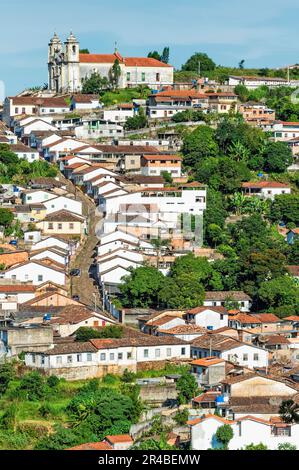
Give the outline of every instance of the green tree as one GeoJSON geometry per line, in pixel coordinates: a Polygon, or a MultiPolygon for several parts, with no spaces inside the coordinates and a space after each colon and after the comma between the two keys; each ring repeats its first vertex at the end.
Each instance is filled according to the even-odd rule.
{"type": "Polygon", "coordinates": [[[102,77],[98,72],[93,72],[89,77],[85,77],[83,80],[82,89],[82,93],[85,94],[100,94],[102,91],[107,89],[109,85],[108,81],[106,77],[102,77]]]}
{"type": "Polygon", "coordinates": [[[153,58],[157,60],[161,61],[161,56],[158,51],[152,51],[150,52],[149,52],[147,57],[149,58],[153,58]]]}
{"type": "Polygon", "coordinates": [[[285,172],[288,167],[292,164],[293,159],[291,150],[287,143],[283,142],[270,142],[266,147],[263,155],[264,159],[264,170],[268,172],[280,173],[285,172]]]}
{"type": "Polygon", "coordinates": [[[178,400],[179,404],[185,404],[190,402],[192,398],[194,398],[198,392],[198,386],[195,378],[193,374],[188,373],[184,373],[186,374],[181,375],[177,382],[176,387],[179,393],[178,394],[178,400]]]}
{"type": "Polygon", "coordinates": [[[268,450],[268,447],[264,444],[263,443],[255,444],[251,443],[253,444],[250,444],[244,447],[244,450],[256,451],[257,450],[268,450]]]}
{"type": "Polygon", "coordinates": [[[182,150],[184,158],[184,165],[194,168],[196,164],[200,164],[202,160],[208,157],[213,157],[217,156],[218,152],[218,146],[215,140],[215,131],[211,128],[207,126],[202,125],[197,127],[194,131],[187,135],[184,139],[182,150]]]}
{"type": "Polygon", "coordinates": [[[28,400],[33,401],[37,401],[44,398],[46,395],[47,391],[44,379],[39,372],[34,371],[26,374],[21,378],[20,384],[18,388],[20,392],[25,392],[28,400]]]}
{"type": "Polygon", "coordinates": [[[120,286],[121,298],[123,306],[138,307],[146,308],[151,306],[156,307],[158,303],[158,293],[163,284],[164,278],[163,274],[154,267],[144,266],[132,270],[131,274],[123,278],[123,282],[120,286]]]}
{"type": "Polygon", "coordinates": [[[0,225],[6,227],[12,226],[11,225],[12,223],[14,218],[13,214],[10,209],[2,208],[0,206],[0,225]]]}
{"type": "Polygon", "coordinates": [[[215,70],[216,65],[212,59],[205,53],[200,52],[196,52],[198,53],[193,54],[182,67],[183,72],[184,71],[191,71],[198,72],[200,71],[202,75],[203,73],[215,70]]]}
{"type": "Polygon", "coordinates": [[[121,69],[120,64],[118,59],[116,59],[113,65],[109,71],[108,75],[109,81],[111,85],[114,90],[118,88],[119,84],[119,80],[121,76],[121,69]]]}
{"type": "Polygon", "coordinates": [[[295,445],[288,443],[280,443],[279,445],[278,443],[277,449],[280,451],[285,450],[289,450],[293,451],[297,450],[297,449],[296,445],[295,445]]]}
{"type": "Polygon", "coordinates": [[[188,420],[189,414],[189,410],[186,408],[182,409],[184,410],[179,410],[174,417],[175,422],[180,426],[181,426],[185,425],[188,420]]]}
{"type": "Polygon", "coordinates": [[[84,342],[91,339],[100,338],[123,338],[123,328],[119,325],[108,325],[103,327],[99,330],[91,327],[80,327],[76,332],[76,341],[84,342]]]}
{"type": "Polygon", "coordinates": [[[234,435],[233,431],[230,425],[226,424],[224,424],[218,428],[216,432],[216,436],[217,440],[221,443],[222,447],[223,450],[227,450],[228,448],[229,443],[233,437],[234,435]]]}
{"type": "Polygon", "coordinates": [[[147,126],[147,118],[143,109],[144,108],[139,108],[138,114],[132,117],[128,118],[124,126],[126,130],[136,130],[144,128],[147,126]]]}
{"type": "Polygon", "coordinates": [[[13,365],[9,363],[4,363],[6,364],[0,365],[0,395],[4,394],[6,391],[8,387],[10,382],[15,378],[15,371],[13,365]]]}
{"type": "Polygon", "coordinates": [[[170,51],[169,47],[164,47],[161,57],[161,61],[164,63],[168,64],[169,62],[169,57],[170,51]]]}
{"type": "Polygon", "coordinates": [[[173,309],[182,308],[193,308],[203,304],[204,298],[204,288],[198,274],[193,272],[189,273],[187,272],[179,275],[174,278],[170,277],[166,277],[159,291],[159,305],[173,309]]]}
{"type": "Polygon", "coordinates": [[[299,224],[299,194],[282,194],[276,196],[270,207],[270,212],[269,216],[272,221],[276,223],[282,221],[287,224],[290,223],[294,223],[297,227],[299,224]]]}
{"type": "Polygon", "coordinates": [[[271,308],[287,306],[293,306],[294,308],[298,307],[299,303],[299,286],[292,277],[286,276],[282,276],[261,283],[261,287],[258,291],[258,296],[260,300],[263,304],[266,309],[271,308]]]}

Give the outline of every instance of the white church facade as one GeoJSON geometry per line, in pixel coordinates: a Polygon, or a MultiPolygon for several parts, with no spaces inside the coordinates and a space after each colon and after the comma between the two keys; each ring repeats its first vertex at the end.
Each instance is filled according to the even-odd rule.
{"type": "Polygon", "coordinates": [[[158,60],[151,58],[129,57],[124,57],[116,50],[111,54],[98,54],[80,53],[80,45],[75,36],[71,33],[63,45],[56,32],[49,43],[48,56],[49,90],[58,93],[75,93],[81,91],[84,79],[89,77],[92,73],[97,72],[103,77],[109,78],[109,72],[116,60],[118,61],[121,73],[118,85],[120,88],[135,87],[139,85],[144,85],[157,90],[164,86],[173,84],[173,67],[158,60]]]}

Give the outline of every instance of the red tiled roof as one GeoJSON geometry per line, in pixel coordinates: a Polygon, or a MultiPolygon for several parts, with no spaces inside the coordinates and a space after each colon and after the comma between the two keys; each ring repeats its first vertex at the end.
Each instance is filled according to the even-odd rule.
{"type": "Polygon", "coordinates": [[[129,434],[122,434],[120,435],[110,435],[106,436],[106,440],[113,444],[120,443],[133,443],[133,440],[129,434]]]}
{"type": "Polygon", "coordinates": [[[210,356],[212,357],[208,357],[200,359],[193,360],[191,363],[191,365],[195,365],[207,367],[211,365],[213,365],[226,362],[223,360],[225,359],[218,358],[214,356],[210,356]]]}
{"type": "Polygon", "coordinates": [[[282,321],[275,315],[271,313],[262,313],[260,314],[253,314],[252,316],[259,319],[262,323],[274,323],[282,321]]]}
{"type": "Polygon", "coordinates": [[[173,161],[171,160],[181,161],[182,159],[180,156],[176,155],[145,155],[144,154],[143,159],[151,161],[149,160],[173,161]]]}
{"type": "Polygon", "coordinates": [[[121,63],[123,60],[120,55],[112,54],[86,54],[82,53],[80,54],[79,55],[79,59],[81,63],[114,63],[117,58],[121,63]]]}
{"type": "Polygon", "coordinates": [[[242,183],[242,187],[245,188],[287,188],[291,187],[287,184],[274,181],[259,181],[257,182],[246,182],[242,183]]]}
{"type": "Polygon", "coordinates": [[[86,443],[66,449],[66,450],[73,451],[77,451],[94,450],[92,451],[99,450],[113,450],[113,448],[106,442],[94,442],[90,443],[86,443]]]}
{"type": "Polygon", "coordinates": [[[288,271],[289,271],[291,275],[298,277],[299,277],[299,265],[289,265],[288,267],[287,265],[288,271]]]}
{"type": "Polygon", "coordinates": [[[36,288],[36,286],[30,285],[0,285],[0,293],[16,293],[35,292],[36,288]]]}
{"type": "Polygon", "coordinates": [[[129,57],[124,59],[124,62],[127,67],[167,67],[169,68],[173,66],[166,64],[156,59],[152,58],[129,57]]]}
{"type": "Polygon", "coordinates": [[[228,314],[228,312],[226,308],[221,306],[218,307],[202,306],[200,307],[196,307],[187,311],[188,314],[196,315],[208,310],[211,310],[221,314],[228,314]]]}

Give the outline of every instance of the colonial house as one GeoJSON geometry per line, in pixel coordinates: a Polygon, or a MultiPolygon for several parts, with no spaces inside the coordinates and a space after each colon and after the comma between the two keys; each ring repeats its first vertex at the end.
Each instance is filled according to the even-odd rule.
{"type": "Polygon", "coordinates": [[[41,221],[36,223],[37,228],[41,230],[43,234],[50,235],[59,235],[71,237],[82,237],[84,233],[86,226],[85,218],[84,217],[66,210],[60,210],[49,214],[41,221]]]}
{"type": "Polygon", "coordinates": [[[101,109],[102,105],[99,100],[99,96],[98,95],[86,94],[82,94],[76,93],[78,94],[73,95],[71,99],[71,103],[70,108],[71,111],[77,110],[80,111],[88,111],[96,109],[101,109]]]}
{"type": "Polygon", "coordinates": [[[191,353],[192,357],[201,359],[207,357],[215,356],[237,364],[243,366],[253,369],[259,367],[266,367],[268,364],[268,351],[247,343],[243,343],[240,341],[230,337],[219,334],[209,333],[199,337],[192,341],[191,346],[191,353]]]}
{"type": "Polygon", "coordinates": [[[25,354],[25,363],[28,367],[41,370],[48,375],[55,375],[71,380],[80,380],[95,377],[102,377],[109,373],[118,374],[122,374],[125,369],[135,372],[142,370],[148,370],[152,368],[164,367],[166,362],[172,359],[184,361],[190,357],[190,345],[176,338],[156,337],[141,334],[137,337],[117,339],[93,339],[85,343],[79,342],[63,343],[55,345],[43,353],[36,352],[33,348],[31,353],[25,354]]]}
{"type": "Polygon", "coordinates": [[[157,155],[144,155],[141,159],[141,174],[147,176],[157,175],[160,176],[166,173],[170,174],[173,178],[177,178],[181,177],[181,164],[182,158],[177,155],[164,155],[161,154],[157,155]]]}
{"type": "Polygon", "coordinates": [[[250,297],[242,291],[207,291],[205,294],[204,306],[218,307],[221,306],[227,308],[228,310],[233,306],[237,306],[240,311],[245,312],[249,312],[251,307],[252,302],[250,297]]]}
{"type": "Polygon", "coordinates": [[[62,265],[67,266],[69,262],[69,252],[62,249],[58,247],[51,247],[47,248],[42,248],[38,250],[33,250],[29,252],[29,256],[31,260],[32,259],[42,260],[46,258],[51,259],[56,262],[62,265]]]}
{"type": "Polygon", "coordinates": [[[266,420],[252,415],[248,415],[236,420],[230,420],[211,414],[190,420],[187,422],[191,429],[191,446],[192,450],[220,449],[222,447],[221,443],[217,441],[216,437],[217,429],[225,424],[230,426],[233,432],[233,436],[228,445],[228,450],[240,450],[249,445],[256,445],[263,443],[269,450],[277,450],[279,444],[289,444],[297,446],[299,437],[299,424],[292,424],[288,425],[279,420],[266,420]]]}
{"type": "Polygon", "coordinates": [[[3,271],[2,275],[5,279],[9,279],[18,281],[23,282],[27,282],[31,281],[33,285],[38,285],[43,283],[46,281],[52,281],[61,285],[66,285],[66,274],[64,269],[58,267],[53,265],[44,264],[44,262],[36,260],[29,260],[29,261],[21,263],[3,271]]]}
{"type": "Polygon", "coordinates": [[[43,219],[46,215],[47,210],[45,205],[41,203],[31,203],[33,204],[16,205],[14,209],[15,209],[15,217],[22,223],[24,223],[35,222],[43,219]]]}
{"type": "Polygon", "coordinates": [[[6,298],[4,299],[16,298],[17,305],[35,298],[36,287],[32,284],[10,283],[12,284],[0,284],[0,299],[6,298]]]}
{"type": "Polygon", "coordinates": [[[291,140],[299,137],[299,122],[293,122],[275,121],[270,127],[270,129],[269,129],[272,133],[273,137],[275,141],[283,141],[287,142],[291,140]]]}
{"type": "Polygon", "coordinates": [[[228,85],[232,87],[236,87],[238,85],[245,85],[249,89],[255,89],[261,86],[266,86],[270,88],[274,88],[283,86],[287,86],[289,84],[287,80],[282,78],[276,77],[271,77],[249,76],[229,76],[228,81],[228,85]]]}
{"type": "Polygon", "coordinates": [[[257,314],[253,314],[239,313],[235,315],[231,315],[228,322],[230,327],[238,329],[246,329],[259,334],[273,332],[277,332],[287,330],[284,326],[283,321],[273,314],[269,313],[257,314]]]}
{"type": "Polygon", "coordinates": [[[226,376],[226,364],[224,359],[218,358],[213,356],[200,359],[196,359],[191,362],[191,369],[197,381],[198,385],[207,388],[213,387],[219,384],[226,376]]]}
{"type": "Polygon", "coordinates": [[[13,144],[10,146],[10,150],[17,155],[19,159],[24,159],[31,163],[39,160],[39,153],[35,150],[29,147],[28,147],[22,143],[15,143],[17,144],[13,144]]]}
{"type": "Polygon", "coordinates": [[[244,118],[244,120],[250,124],[258,125],[260,123],[269,123],[275,120],[275,110],[271,109],[263,103],[249,102],[241,103],[238,107],[238,111],[244,118]]]}
{"type": "Polygon", "coordinates": [[[268,419],[274,415],[279,415],[279,408],[282,401],[290,399],[298,401],[298,388],[295,382],[290,379],[268,375],[263,375],[255,373],[249,373],[238,376],[228,377],[222,380],[222,397],[218,401],[219,412],[224,416],[236,419],[241,418],[249,414],[253,414],[261,418],[268,419]]]}
{"type": "Polygon", "coordinates": [[[66,210],[73,213],[77,214],[82,215],[82,202],[73,198],[74,197],[59,196],[53,195],[54,196],[53,198],[49,200],[44,202],[47,211],[47,215],[61,210],[66,210]]]}
{"type": "Polygon", "coordinates": [[[291,194],[291,189],[289,185],[284,183],[281,183],[273,181],[259,181],[257,182],[246,182],[242,183],[242,191],[245,196],[257,196],[266,199],[274,199],[276,195],[286,194],[291,194]]]}
{"type": "Polygon", "coordinates": [[[180,316],[176,316],[174,312],[173,314],[169,315],[166,315],[154,318],[147,321],[142,330],[145,333],[152,334],[150,335],[155,335],[159,334],[159,330],[162,329],[163,331],[164,332],[177,326],[185,325],[185,322],[180,316]]]}
{"type": "Polygon", "coordinates": [[[161,336],[170,335],[188,342],[190,342],[206,333],[206,329],[202,327],[196,325],[190,324],[179,324],[179,325],[172,327],[164,329],[162,324],[159,328],[156,333],[161,336]]]}
{"type": "Polygon", "coordinates": [[[224,327],[228,326],[228,312],[225,307],[198,307],[188,310],[185,315],[186,321],[207,329],[208,330],[215,330],[224,327]]]}
{"type": "Polygon", "coordinates": [[[31,248],[33,250],[39,250],[45,248],[56,247],[69,252],[70,250],[70,246],[68,241],[58,237],[50,236],[49,236],[35,243],[31,248]]]}

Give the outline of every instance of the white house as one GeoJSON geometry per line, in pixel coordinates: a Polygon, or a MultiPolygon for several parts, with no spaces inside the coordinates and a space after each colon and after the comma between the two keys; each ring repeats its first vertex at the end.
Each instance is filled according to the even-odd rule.
{"type": "Polygon", "coordinates": [[[49,200],[44,202],[43,204],[44,204],[47,210],[47,214],[50,214],[54,212],[62,210],[66,210],[76,214],[82,215],[82,202],[73,198],[68,197],[64,196],[59,196],[53,195],[54,197],[49,200]]]}
{"type": "Polygon", "coordinates": [[[31,190],[26,190],[22,192],[22,200],[23,204],[27,205],[28,204],[36,204],[40,203],[45,204],[43,203],[58,196],[56,194],[49,191],[38,189],[33,189],[31,190]]]}
{"type": "Polygon", "coordinates": [[[206,188],[202,186],[188,189],[183,187],[179,188],[143,188],[137,191],[119,195],[111,195],[101,196],[99,199],[99,205],[101,210],[108,215],[118,213],[121,204],[134,205],[138,204],[145,205],[157,204],[159,212],[180,214],[183,213],[188,213],[196,215],[202,214],[206,207],[206,188]]]}
{"type": "Polygon", "coordinates": [[[216,330],[220,328],[228,326],[228,311],[223,307],[197,307],[187,311],[186,314],[186,318],[188,322],[191,322],[198,326],[205,328],[209,330],[216,330]]]}
{"type": "Polygon", "coordinates": [[[19,284],[14,283],[10,284],[0,285],[0,295],[3,299],[3,297],[8,298],[12,297],[17,299],[17,304],[20,304],[28,301],[34,298],[35,296],[36,288],[34,285],[30,284],[19,284]]]}
{"type": "Polygon", "coordinates": [[[228,445],[228,450],[240,450],[246,446],[252,444],[256,445],[262,443],[270,450],[278,450],[278,444],[287,443],[298,446],[299,438],[299,424],[291,424],[287,425],[279,420],[266,420],[253,416],[249,415],[235,421],[226,419],[215,415],[208,414],[188,421],[188,424],[191,428],[191,446],[192,450],[203,450],[221,448],[221,443],[217,441],[216,435],[217,429],[225,424],[230,426],[233,432],[233,436],[228,445]]]}
{"type": "Polygon", "coordinates": [[[44,264],[40,261],[36,260],[32,260],[16,265],[2,272],[4,278],[7,279],[16,280],[22,282],[27,282],[31,281],[33,285],[38,285],[48,281],[51,281],[57,284],[62,285],[66,285],[66,274],[64,270],[54,265],[48,265],[44,264]]]}
{"type": "Polygon", "coordinates": [[[178,155],[165,155],[159,154],[157,155],[144,155],[141,159],[141,174],[147,176],[157,176],[163,175],[164,172],[169,173],[173,177],[181,178],[181,164],[182,158],[178,155]]]}
{"type": "Polygon", "coordinates": [[[288,86],[289,82],[286,79],[277,77],[270,77],[248,76],[229,76],[228,81],[228,85],[234,87],[241,84],[246,86],[246,88],[251,89],[255,89],[261,86],[266,86],[270,88],[274,88],[284,86],[288,86]]]}
{"type": "Polygon", "coordinates": [[[201,358],[215,356],[237,364],[252,369],[259,367],[268,367],[268,351],[247,343],[243,343],[231,337],[218,334],[207,333],[207,334],[193,340],[191,346],[191,353],[193,358],[201,358]]]}
{"type": "Polygon", "coordinates": [[[240,311],[245,312],[249,312],[251,307],[252,302],[250,297],[242,291],[206,291],[205,295],[204,306],[217,307],[225,307],[229,309],[230,305],[237,306],[240,311]]]}
{"type": "Polygon", "coordinates": [[[39,160],[39,153],[35,150],[29,147],[28,147],[22,143],[16,143],[18,144],[13,144],[10,146],[10,150],[15,153],[18,157],[20,159],[25,159],[30,163],[39,160]]]}
{"type": "Polygon", "coordinates": [[[291,194],[291,189],[289,185],[284,183],[281,183],[273,181],[259,181],[257,182],[246,182],[242,183],[242,191],[245,196],[258,196],[265,199],[274,199],[276,195],[286,194],[291,194]]]}
{"type": "Polygon", "coordinates": [[[102,105],[99,100],[99,96],[98,95],[86,94],[82,94],[76,93],[78,94],[73,95],[71,99],[71,103],[70,107],[71,111],[76,110],[86,110],[99,109],[103,106],[102,105]]]}
{"type": "Polygon", "coordinates": [[[51,247],[49,248],[44,248],[37,250],[32,250],[29,255],[30,259],[33,260],[41,260],[41,261],[46,258],[55,261],[55,262],[65,266],[68,264],[69,260],[69,255],[68,251],[65,251],[57,247],[51,247]]]}
{"type": "Polygon", "coordinates": [[[135,372],[151,365],[155,367],[167,360],[173,359],[182,360],[190,358],[190,345],[176,338],[160,337],[156,337],[140,334],[140,336],[132,338],[112,339],[94,339],[84,343],[73,342],[66,344],[57,344],[52,348],[43,353],[33,352],[25,354],[25,364],[29,367],[42,370],[47,374],[52,374],[72,380],[104,376],[110,371],[119,374],[123,373],[125,369],[135,372]]]}
{"type": "Polygon", "coordinates": [[[63,239],[62,239],[58,237],[50,236],[48,237],[43,239],[35,243],[31,248],[31,250],[37,250],[45,248],[56,247],[60,248],[65,251],[70,251],[70,247],[68,242],[63,239]]]}

